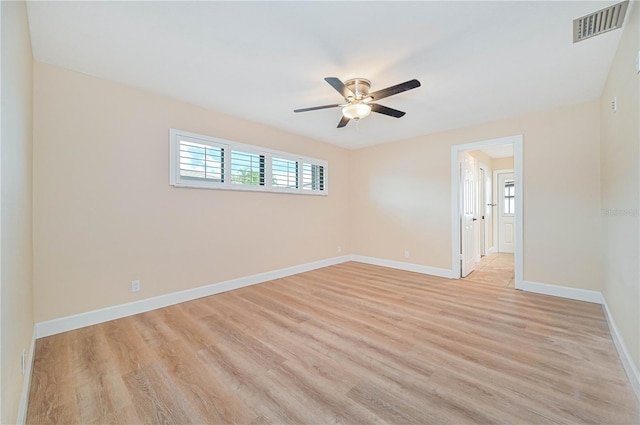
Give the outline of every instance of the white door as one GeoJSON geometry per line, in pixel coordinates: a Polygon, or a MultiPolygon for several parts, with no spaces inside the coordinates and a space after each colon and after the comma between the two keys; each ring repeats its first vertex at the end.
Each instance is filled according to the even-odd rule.
{"type": "MultiPolygon", "coordinates": [[[[486,165],[479,163],[478,188],[478,222],[479,237],[478,244],[478,253],[481,257],[487,255],[490,249],[493,245],[492,222],[493,218],[492,209],[492,202],[491,173],[486,165]]],[[[478,262],[480,258],[476,258],[478,262]]]]}
{"type": "Polygon", "coordinates": [[[462,230],[461,235],[461,277],[465,277],[474,270],[475,265],[476,247],[476,209],[475,164],[475,159],[465,152],[463,158],[461,165],[461,212],[461,226],[462,230]]]}
{"type": "Polygon", "coordinates": [[[498,214],[498,252],[513,253],[515,244],[515,182],[513,172],[508,173],[498,173],[498,179],[497,200],[499,213],[498,214]]]}
{"type": "Polygon", "coordinates": [[[493,209],[492,200],[493,202],[492,193],[492,179],[491,172],[487,169],[484,170],[484,180],[482,180],[480,184],[484,187],[484,194],[482,202],[480,205],[480,211],[482,211],[482,218],[484,221],[484,252],[485,256],[494,245],[493,236],[493,209]]]}

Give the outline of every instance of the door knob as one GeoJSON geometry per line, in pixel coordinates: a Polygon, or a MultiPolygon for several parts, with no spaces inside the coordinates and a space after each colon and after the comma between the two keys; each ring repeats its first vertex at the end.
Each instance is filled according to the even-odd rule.
{"type": "Polygon", "coordinates": [[[474,216],[473,221],[477,221],[477,217],[476,219],[474,216]]]}

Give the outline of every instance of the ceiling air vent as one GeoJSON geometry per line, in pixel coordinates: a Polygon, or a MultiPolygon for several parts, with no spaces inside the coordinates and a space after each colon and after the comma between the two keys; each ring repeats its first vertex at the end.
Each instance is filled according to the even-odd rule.
{"type": "Polygon", "coordinates": [[[575,43],[601,34],[616,29],[621,28],[624,21],[625,14],[630,0],[627,0],[622,2],[600,10],[591,14],[573,20],[573,42],[575,43]]]}

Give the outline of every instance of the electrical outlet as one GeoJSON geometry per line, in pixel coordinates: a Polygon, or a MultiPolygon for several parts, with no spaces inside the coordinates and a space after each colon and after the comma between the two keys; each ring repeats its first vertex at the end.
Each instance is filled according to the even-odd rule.
{"type": "Polygon", "coordinates": [[[410,252],[409,251],[405,251],[404,253],[404,257],[407,258],[411,257],[410,256],[410,252]]]}
{"type": "Polygon", "coordinates": [[[140,280],[135,280],[131,282],[131,292],[138,292],[140,289],[140,280]]]}
{"type": "Polygon", "coordinates": [[[337,252],[340,253],[341,253],[341,246],[338,246],[337,248],[337,252]]]}
{"type": "Polygon", "coordinates": [[[26,370],[26,349],[23,349],[21,357],[21,371],[22,375],[24,375],[26,370]]]}
{"type": "Polygon", "coordinates": [[[613,112],[617,112],[617,96],[612,100],[611,104],[611,108],[613,112]]]}

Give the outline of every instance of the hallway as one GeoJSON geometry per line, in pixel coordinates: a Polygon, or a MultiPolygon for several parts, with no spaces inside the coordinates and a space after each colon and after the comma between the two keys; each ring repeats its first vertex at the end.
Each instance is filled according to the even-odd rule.
{"type": "Polygon", "coordinates": [[[462,280],[487,284],[503,287],[514,287],[514,255],[509,253],[494,253],[482,257],[480,262],[475,263],[475,270],[462,280]]]}

